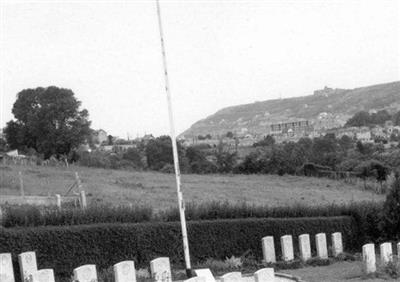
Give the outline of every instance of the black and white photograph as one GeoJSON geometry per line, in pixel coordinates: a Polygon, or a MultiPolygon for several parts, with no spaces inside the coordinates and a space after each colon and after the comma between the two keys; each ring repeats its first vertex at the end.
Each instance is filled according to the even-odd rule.
{"type": "Polygon", "coordinates": [[[0,0],[0,282],[400,282],[400,0],[0,0]]]}

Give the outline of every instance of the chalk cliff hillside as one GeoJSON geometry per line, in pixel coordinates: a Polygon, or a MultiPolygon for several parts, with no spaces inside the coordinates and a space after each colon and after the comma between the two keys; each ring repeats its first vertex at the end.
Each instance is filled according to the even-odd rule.
{"type": "Polygon", "coordinates": [[[363,110],[370,111],[384,109],[391,111],[400,110],[400,81],[388,83],[352,89],[334,89],[325,87],[324,89],[315,91],[313,95],[291,98],[270,100],[248,104],[229,107],[220,110],[214,114],[206,118],[195,123],[187,130],[179,136],[189,138],[195,136],[208,134],[215,135],[223,135],[230,131],[238,133],[242,133],[263,134],[267,132],[271,124],[283,122],[291,122],[295,120],[308,120],[312,123],[316,122],[322,117],[328,116],[338,125],[343,125],[350,116],[359,111],[363,110]]]}

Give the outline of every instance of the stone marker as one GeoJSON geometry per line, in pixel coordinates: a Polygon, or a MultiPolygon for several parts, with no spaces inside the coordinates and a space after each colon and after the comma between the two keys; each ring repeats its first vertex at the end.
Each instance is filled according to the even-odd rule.
{"type": "Polygon", "coordinates": [[[0,256],[0,281],[3,282],[15,282],[14,273],[13,271],[12,258],[10,253],[1,253],[0,256]]]}
{"type": "Polygon", "coordinates": [[[342,235],[340,232],[336,232],[331,235],[332,243],[332,252],[334,257],[336,257],[342,253],[343,253],[343,246],[342,239],[342,235]]]}
{"type": "Polygon", "coordinates": [[[168,257],[161,257],[155,259],[150,262],[151,275],[152,275],[154,281],[161,282],[172,282],[171,270],[170,266],[170,262],[168,257]]]}
{"type": "Polygon", "coordinates": [[[376,272],[376,264],[375,249],[375,245],[373,244],[365,244],[367,245],[363,245],[362,250],[363,263],[364,271],[367,274],[376,272]]]}
{"type": "Polygon", "coordinates": [[[321,259],[328,259],[328,253],[327,246],[326,237],[325,233],[318,233],[320,234],[316,234],[315,238],[316,242],[317,256],[321,259]]]}
{"type": "Polygon", "coordinates": [[[54,272],[53,269],[41,269],[35,272],[36,273],[31,274],[31,278],[30,282],[55,282],[54,272]]]}
{"type": "Polygon", "coordinates": [[[310,238],[309,234],[303,234],[299,236],[299,242],[300,258],[304,261],[306,261],[310,259],[311,257],[311,253],[310,238]]]}
{"type": "Polygon", "coordinates": [[[96,265],[92,264],[87,264],[74,269],[73,272],[73,274],[74,280],[78,280],[80,282],[97,282],[97,276],[96,265]]]}
{"type": "Polygon", "coordinates": [[[397,245],[397,253],[398,259],[400,262],[400,241],[397,245]]]}
{"type": "Polygon", "coordinates": [[[184,282],[206,282],[206,278],[202,276],[200,277],[201,276],[197,276],[184,280],[184,282]]]}
{"type": "Polygon", "coordinates": [[[272,268],[264,268],[255,272],[254,275],[255,282],[275,282],[275,276],[274,269],[272,268]]]}
{"type": "Polygon", "coordinates": [[[61,195],[57,194],[55,195],[56,199],[56,204],[58,209],[61,210],[61,195]]]}
{"type": "Polygon", "coordinates": [[[273,236],[267,236],[262,238],[262,246],[263,258],[266,263],[275,263],[276,261],[275,249],[274,244],[274,240],[273,236]]]}
{"type": "Polygon", "coordinates": [[[229,272],[220,277],[221,282],[242,282],[242,276],[241,272],[229,272]]]}
{"type": "Polygon", "coordinates": [[[23,282],[30,278],[30,275],[34,273],[38,270],[37,267],[36,255],[35,252],[25,252],[18,255],[19,267],[20,267],[21,279],[23,282]]]}
{"type": "Polygon", "coordinates": [[[282,259],[285,261],[290,261],[294,259],[293,243],[291,235],[285,235],[280,238],[281,243],[282,257],[282,259]]]}
{"type": "Polygon", "coordinates": [[[195,274],[199,277],[203,277],[205,278],[205,282],[215,282],[215,279],[210,269],[206,268],[207,269],[200,269],[194,270],[195,274]]]}
{"type": "Polygon", "coordinates": [[[391,243],[382,243],[380,246],[380,256],[381,262],[384,266],[385,265],[388,263],[393,260],[392,245],[391,243]]]}
{"type": "Polygon", "coordinates": [[[136,282],[136,273],[134,265],[134,261],[123,261],[114,265],[113,268],[115,280],[115,282],[136,282]]]}

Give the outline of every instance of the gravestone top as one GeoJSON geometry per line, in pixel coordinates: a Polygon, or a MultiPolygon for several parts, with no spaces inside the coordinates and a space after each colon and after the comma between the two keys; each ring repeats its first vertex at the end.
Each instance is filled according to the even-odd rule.
{"type": "Polygon", "coordinates": [[[254,275],[255,282],[274,282],[275,280],[275,276],[274,269],[272,268],[264,268],[255,272],[254,275]]]}
{"type": "Polygon", "coordinates": [[[214,282],[216,281],[210,269],[206,268],[207,269],[198,269],[194,270],[195,273],[197,277],[203,277],[205,278],[205,282],[214,282]]]}
{"type": "Polygon", "coordinates": [[[241,272],[230,272],[228,273],[227,273],[222,276],[221,277],[221,282],[241,282],[242,280],[242,276],[241,272]]]}
{"type": "Polygon", "coordinates": [[[30,275],[34,273],[38,270],[37,267],[36,255],[33,251],[31,252],[25,252],[18,255],[18,259],[21,273],[21,278],[24,282],[25,281],[30,278],[30,275]]]}
{"type": "Polygon", "coordinates": [[[123,261],[118,263],[113,266],[115,278],[115,282],[136,282],[136,273],[134,265],[134,261],[123,261]]]}
{"type": "Polygon", "coordinates": [[[80,282],[97,282],[97,276],[96,265],[91,264],[87,264],[74,269],[73,274],[74,272],[74,279],[79,281],[80,282]]]}
{"type": "Polygon", "coordinates": [[[12,258],[10,253],[1,253],[0,256],[0,281],[3,282],[15,282],[14,273],[13,271],[12,258]]]}
{"type": "Polygon", "coordinates": [[[41,269],[32,274],[31,275],[31,282],[55,282],[54,272],[53,269],[41,269]]]}
{"type": "Polygon", "coordinates": [[[154,281],[161,282],[172,282],[172,277],[171,273],[170,262],[168,257],[161,257],[155,259],[150,262],[150,267],[152,276],[154,281]]]}

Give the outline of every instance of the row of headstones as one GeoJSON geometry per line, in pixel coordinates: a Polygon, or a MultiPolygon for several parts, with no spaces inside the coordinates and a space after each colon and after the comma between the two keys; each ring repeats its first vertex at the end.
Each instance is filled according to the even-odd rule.
{"type": "MultiPolygon", "coordinates": [[[[376,262],[375,245],[371,243],[363,245],[362,250],[362,255],[363,259],[364,269],[366,273],[373,273],[377,271],[376,262]]],[[[384,266],[393,261],[394,257],[392,247],[392,243],[388,242],[380,244],[380,262],[382,266],[384,266]]],[[[397,255],[400,260],[400,241],[397,245],[397,255]]]]}
{"type": "MultiPolygon", "coordinates": [[[[263,258],[266,263],[275,263],[276,261],[275,249],[273,236],[267,236],[262,238],[262,242],[263,258]]],[[[294,260],[293,240],[291,235],[285,235],[280,238],[282,257],[283,261],[289,261],[294,260]]],[[[300,254],[300,258],[304,261],[306,261],[312,258],[311,249],[310,238],[310,234],[303,234],[298,237],[300,254]]],[[[326,235],[325,233],[320,233],[315,235],[315,240],[317,252],[317,257],[321,259],[328,259],[328,251],[326,235]]],[[[343,252],[342,236],[340,232],[335,233],[331,234],[332,244],[332,248],[333,256],[336,257],[343,252]]]]}
{"type": "MultiPolygon", "coordinates": [[[[18,260],[21,272],[21,278],[22,282],[55,282],[55,278],[53,269],[37,269],[37,262],[35,252],[25,252],[18,255],[18,260]]],[[[150,263],[151,274],[155,282],[172,282],[170,262],[168,257],[162,257],[152,260],[150,263]]],[[[113,266],[115,282],[136,282],[136,273],[134,261],[125,261],[117,263],[113,266]]],[[[97,274],[96,265],[92,264],[87,264],[74,269],[73,274],[74,281],[85,282],[93,282],[97,281],[97,274]]],[[[2,253],[0,256],[0,282],[15,282],[11,254],[9,253],[2,253]]],[[[215,279],[209,269],[199,269],[194,271],[196,276],[186,280],[185,282],[215,282],[215,279]]],[[[275,274],[273,268],[263,268],[254,273],[255,282],[270,282],[274,281],[275,274]]],[[[241,272],[231,272],[221,276],[221,282],[240,282],[242,278],[241,272]]]]}

